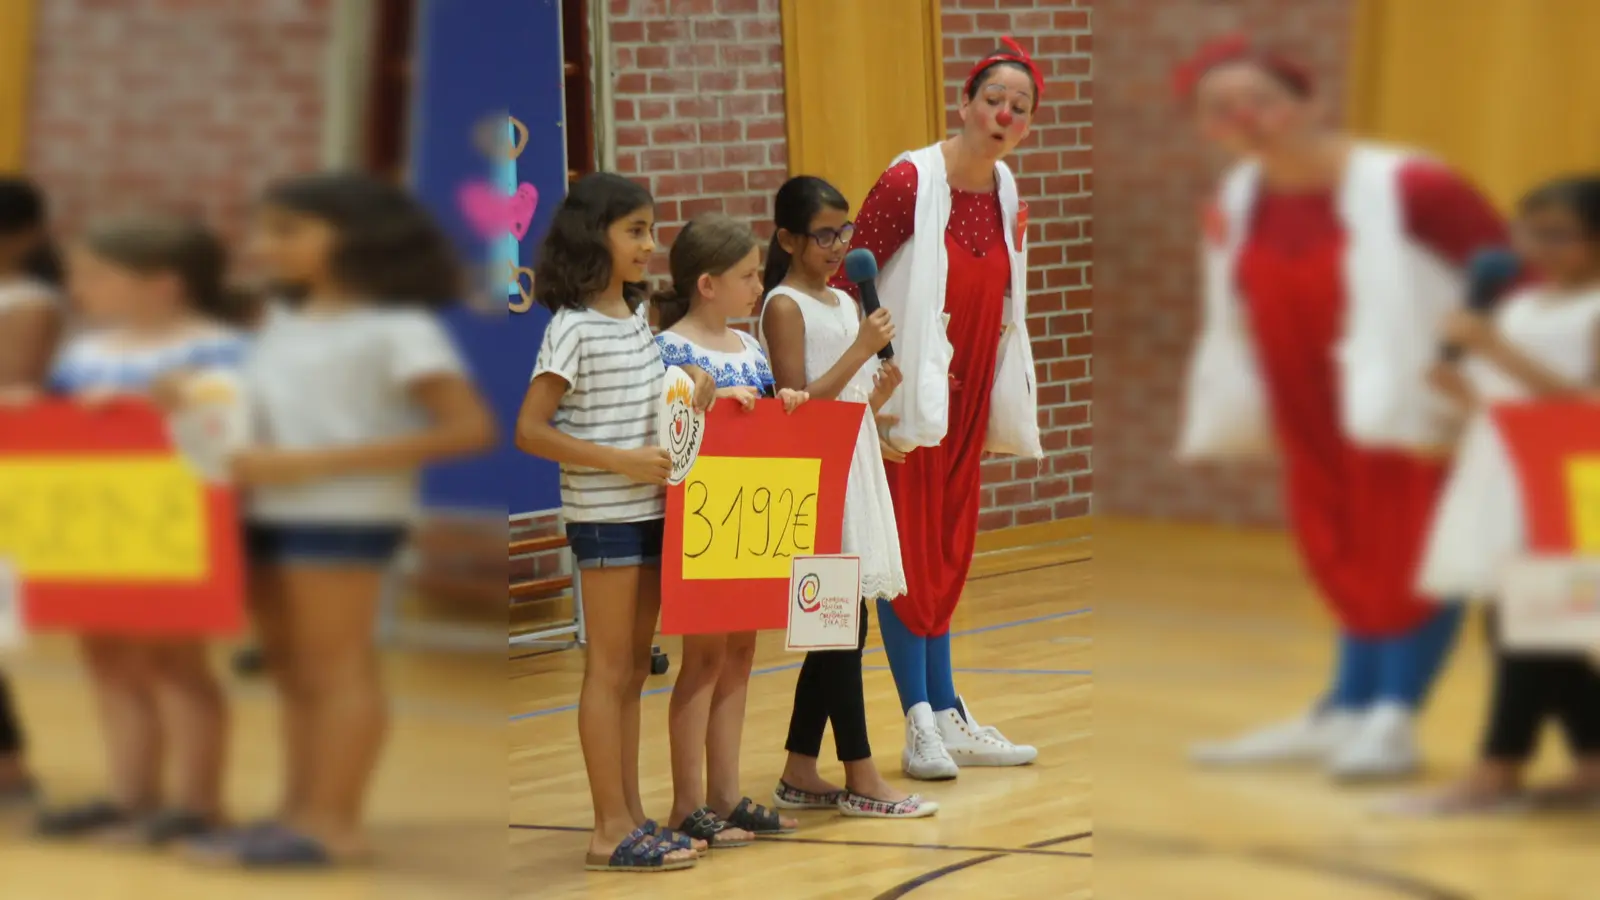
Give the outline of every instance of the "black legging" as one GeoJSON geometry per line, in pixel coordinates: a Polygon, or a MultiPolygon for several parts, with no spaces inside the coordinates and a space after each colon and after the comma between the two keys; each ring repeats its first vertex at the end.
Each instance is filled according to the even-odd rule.
{"type": "Polygon", "coordinates": [[[807,653],[798,678],[786,749],[790,752],[811,757],[819,757],[825,726],[831,719],[838,758],[843,763],[871,758],[866,721],[862,669],[862,653],[868,629],[867,608],[862,602],[858,642],[855,650],[814,651],[807,653]]]}
{"type": "Polygon", "coordinates": [[[1588,658],[1578,654],[1526,653],[1507,650],[1503,645],[1497,618],[1491,616],[1490,621],[1496,653],[1496,666],[1493,705],[1484,742],[1484,756],[1491,760],[1520,763],[1530,760],[1546,716],[1557,715],[1574,758],[1600,756],[1600,674],[1588,658]]]}
{"type": "Polygon", "coordinates": [[[8,684],[3,674],[0,672],[0,757],[20,754],[23,748],[23,738],[12,701],[8,684]]]}

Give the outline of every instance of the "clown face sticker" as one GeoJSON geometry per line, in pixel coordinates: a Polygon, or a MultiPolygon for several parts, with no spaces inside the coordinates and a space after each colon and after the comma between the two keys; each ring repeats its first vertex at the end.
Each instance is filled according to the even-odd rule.
{"type": "Polygon", "coordinates": [[[669,452],[672,466],[668,484],[675,485],[682,483],[695,463],[703,440],[705,421],[704,413],[693,407],[694,384],[691,378],[679,368],[668,368],[661,404],[658,415],[660,445],[669,452]]]}

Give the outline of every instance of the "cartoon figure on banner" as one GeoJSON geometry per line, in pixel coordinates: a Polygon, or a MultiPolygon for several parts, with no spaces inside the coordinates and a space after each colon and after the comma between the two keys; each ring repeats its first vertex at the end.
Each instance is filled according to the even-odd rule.
{"type": "Polygon", "coordinates": [[[507,116],[507,133],[499,132],[499,117],[486,121],[477,134],[479,146],[490,160],[497,162],[496,184],[482,179],[464,184],[457,193],[459,210],[480,237],[495,247],[494,260],[490,265],[490,281],[505,277],[510,313],[523,313],[532,307],[533,269],[520,265],[520,243],[527,235],[538,208],[539,192],[532,183],[518,182],[516,162],[526,148],[529,135],[526,125],[514,117],[507,116]],[[528,286],[522,286],[525,275],[528,286]]]}
{"type": "Polygon", "coordinates": [[[694,466],[704,436],[705,414],[693,407],[694,382],[681,369],[671,368],[668,373],[659,416],[660,444],[670,455],[672,466],[668,481],[669,486],[681,484],[694,466]]]}

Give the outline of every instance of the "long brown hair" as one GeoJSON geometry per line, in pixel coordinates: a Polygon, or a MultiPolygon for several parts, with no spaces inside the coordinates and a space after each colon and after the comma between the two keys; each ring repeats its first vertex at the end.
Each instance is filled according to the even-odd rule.
{"type": "Polygon", "coordinates": [[[698,292],[698,281],[703,274],[722,275],[749,255],[758,245],[758,238],[747,224],[720,213],[706,213],[692,219],[682,230],[672,244],[670,255],[671,286],[656,293],[651,300],[658,314],[658,326],[663,329],[669,328],[687,315],[698,292]]]}

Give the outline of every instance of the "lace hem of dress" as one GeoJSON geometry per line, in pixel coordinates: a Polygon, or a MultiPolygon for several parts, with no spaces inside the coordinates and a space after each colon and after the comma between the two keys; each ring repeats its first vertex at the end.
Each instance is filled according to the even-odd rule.
{"type": "Polygon", "coordinates": [[[902,577],[886,576],[864,576],[861,585],[861,593],[864,599],[870,601],[882,600],[891,601],[906,593],[907,589],[906,580],[902,577]]]}

